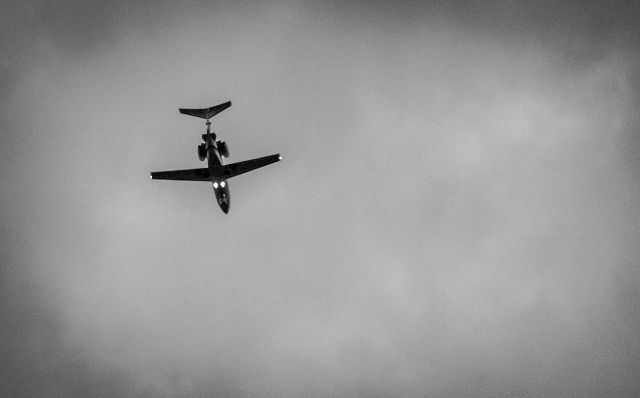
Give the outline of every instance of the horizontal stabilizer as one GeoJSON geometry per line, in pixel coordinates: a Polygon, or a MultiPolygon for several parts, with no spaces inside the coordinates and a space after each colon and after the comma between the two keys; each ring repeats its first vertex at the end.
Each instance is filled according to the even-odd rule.
{"type": "Polygon", "coordinates": [[[169,171],[151,172],[151,179],[175,180],[198,181],[210,181],[210,174],[209,169],[205,168],[201,168],[197,169],[190,169],[169,171]]]}
{"type": "Polygon", "coordinates": [[[231,106],[231,101],[229,101],[209,108],[195,109],[179,108],[180,113],[188,115],[202,118],[207,119],[211,118],[217,114],[221,112],[231,106]]]}
{"type": "Polygon", "coordinates": [[[224,171],[223,173],[225,178],[230,178],[242,174],[273,163],[278,162],[281,158],[280,154],[276,154],[258,158],[234,163],[230,164],[224,166],[224,171]]]}

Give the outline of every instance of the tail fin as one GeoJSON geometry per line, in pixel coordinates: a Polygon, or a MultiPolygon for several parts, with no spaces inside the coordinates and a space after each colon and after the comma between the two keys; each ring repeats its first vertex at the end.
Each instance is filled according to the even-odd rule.
{"type": "Polygon", "coordinates": [[[212,117],[231,106],[231,101],[229,101],[209,108],[195,109],[191,109],[181,108],[179,109],[180,113],[201,118],[208,119],[212,117]]]}

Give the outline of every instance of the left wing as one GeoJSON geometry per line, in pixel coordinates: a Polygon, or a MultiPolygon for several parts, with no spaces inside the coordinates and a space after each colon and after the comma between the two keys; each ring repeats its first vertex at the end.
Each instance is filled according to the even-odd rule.
{"type": "Polygon", "coordinates": [[[272,155],[254,159],[229,164],[224,166],[224,175],[227,179],[259,168],[276,162],[281,160],[281,156],[277,154],[272,155]]]}
{"type": "Polygon", "coordinates": [[[169,171],[151,172],[151,179],[176,180],[199,181],[210,181],[210,176],[209,169],[205,168],[201,168],[197,169],[190,169],[169,171]]]}

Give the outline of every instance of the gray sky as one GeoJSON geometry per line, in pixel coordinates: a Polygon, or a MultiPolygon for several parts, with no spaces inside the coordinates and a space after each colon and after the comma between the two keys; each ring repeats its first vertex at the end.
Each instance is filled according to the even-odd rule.
{"type": "Polygon", "coordinates": [[[0,14],[0,124],[1,188],[0,396],[383,396],[631,396],[640,394],[640,204],[639,175],[640,8],[636,3],[466,2],[379,2],[275,2],[184,3],[77,1],[4,2],[0,14]],[[199,167],[195,151],[204,123],[177,113],[177,108],[211,106],[230,99],[234,106],[214,118],[214,129],[230,146],[231,162],[279,152],[285,161],[231,180],[232,204],[229,216],[219,211],[209,184],[149,181],[149,171],[199,167]]]}

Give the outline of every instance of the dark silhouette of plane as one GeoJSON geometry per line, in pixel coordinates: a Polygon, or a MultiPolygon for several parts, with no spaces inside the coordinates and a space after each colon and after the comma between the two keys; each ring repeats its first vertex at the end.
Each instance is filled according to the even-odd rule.
{"type": "Polygon", "coordinates": [[[200,161],[208,160],[208,167],[203,168],[154,172],[151,173],[151,179],[198,181],[211,181],[218,203],[224,214],[228,213],[230,204],[230,193],[227,179],[253,170],[281,160],[281,156],[277,154],[229,164],[225,165],[222,160],[230,155],[227,144],[222,141],[216,141],[216,134],[210,131],[210,118],[231,106],[231,101],[213,107],[201,109],[179,109],[180,113],[206,119],[206,133],[202,135],[203,142],[198,147],[198,157],[200,161]]]}

